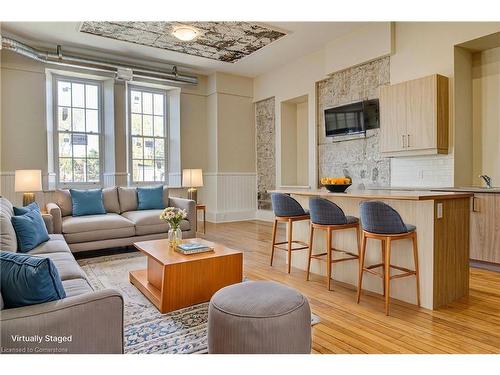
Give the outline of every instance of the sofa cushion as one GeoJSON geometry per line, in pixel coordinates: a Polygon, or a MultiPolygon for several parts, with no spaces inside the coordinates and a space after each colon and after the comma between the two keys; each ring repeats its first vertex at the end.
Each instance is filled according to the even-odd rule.
{"type": "Polygon", "coordinates": [[[23,207],[13,207],[14,214],[15,216],[22,215],[23,215],[30,212],[31,211],[36,210],[40,211],[40,209],[37,203],[35,202],[33,202],[23,207]]]}
{"type": "MultiPolygon", "coordinates": [[[[118,191],[116,187],[111,187],[102,189],[104,207],[107,213],[120,213],[120,206],[118,196],[118,191]]],[[[71,195],[68,189],[56,189],[55,196],[56,204],[60,207],[62,216],[72,216],[72,202],[71,195]]]]}
{"type": "MultiPolygon", "coordinates": [[[[142,235],[160,233],[168,232],[170,226],[159,218],[162,210],[143,210],[141,211],[133,211],[125,212],[121,215],[128,219],[135,224],[136,230],[136,235],[142,235]]],[[[190,223],[186,220],[182,220],[180,224],[181,231],[186,231],[190,230],[190,223]]]]}
{"type": "Polygon", "coordinates": [[[163,200],[163,186],[159,186],[147,187],[138,187],[137,190],[138,206],[138,210],[142,210],[163,209],[165,208],[163,200]]]}
{"type": "Polygon", "coordinates": [[[62,281],[62,284],[64,288],[66,295],[66,297],[70,297],[93,292],[93,289],[85,279],[69,279],[71,280],[66,280],[62,281]]]}
{"type": "Polygon", "coordinates": [[[107,213],[115,213],[119,214],[121,212],[120,209],[119,201],[118,196],[118,191],[116,187],[108,187],[110,188],[105,188],[102,190],[103,194],[103,202],[105,209],[107,213]]]}
{"type": "Polygon", "coordinates": [[[56,189],[55,193],[55,197],[56,203],[59,207],[61,210],[61,214],[63,217],[72,215],[72,204],[71,195],[68,189],[56,189]]]}
{"type": "MultiPolygon", "coordinates": [[[[19,251],[24,252],[30,251],[42,243],[49,240],[49,235],[40,211],[37,205],[27,209],[30,211],[21,215],[13,216],[11,219],[12,224],[16,233],[19,251]]],[[[25,212],[24,210],[20,212],[25,212]]]]}
{"type": "Polygon", "coordinates": [[[12,204],[8,200],[4,198],[0,198],[0,249],[3,251],[16,252],[18,247],[17,243],[17,239],[15,231],[11,221],[12,216],[14,216],[13,208],[12,204]]]}
{"type": "MultiPolygon", "coordinates": [[[[130,211],[134,211],[138,210],[138,206],[137,187],[118,187],[118,193],[120,208],[121,213],[130,211]]],[[[167,207],[169,203],[169,195],[167,186],[163,186],[163,207],[167,207]]]]}
{"type": "Polygon", "coordinates": [[[91,215],[79,217],[65,217],[62,221],[62,230],[63,234],[89,232],[99,230],[104,230],[126,228],[134,227],[134,223],[122,216],[114,213],[107,213],[109,214],[97,215],[91,215]]]}
{"type": "Polygon", "coordinates": [[[57,269],[59,274],[62,281],[66,280],[75,279],[86,279],[86,276],[71,253],[61,252],[56,252],[52,253],[38,254],[33,254],[34,257],[47,258],[51,260],[54,264],[57,269]]]}
{"type": "Polygon", "coordinates": [[[132,227],[113,229],[96,230],[87,232],[73,233],[63,234],[68,244],[72,244],[90,242],[107,240],[125,238],[130,237],[134,237],[136,232],[133,226],[132,227]]]}
{"type": "Polygon", "coordinates": [[[4,252],[0,252],[1,268],[0,276],[1,280],[1,291],[5,306],[5,308],[12,308],[38,304],[65,298],[65,292],[57,268],[50,259],[16,253],[4,252]]]}
{"type": "Polygon", "coordinates": [[[134,187],[118,187],[118,193],[120,208],[121,212],[133,211],[137,210],[138,203],[137,196],[137,189],[134,187]]]}
{"type": "Polygon", "coordinates": [[[29,252],[30,255],[53,253],[61,252],[62,253],[69,253],[71,252],[65,240],[64,239],[63,235],[59,234],[49,234],[49,241],[43,243],[29,252]]]}
{"type": "Polygon", "coordinates": [[[87,189],[83,190],[77,189],[70,189],[70,192],[72,200],[72,216],[78,216],[97,215],[106,213],[103,202],[103,196],[102,189],[87,189]]]}

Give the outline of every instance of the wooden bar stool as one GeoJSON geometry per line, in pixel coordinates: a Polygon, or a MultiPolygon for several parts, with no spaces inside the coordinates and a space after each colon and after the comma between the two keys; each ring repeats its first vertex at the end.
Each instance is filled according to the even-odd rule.
{"type": "Polygon", "coordinates": [[[405,224],[398,212],[388,205],[379,201],[361,202],[360,208],[361,212],[362,232],[361,258],[359,272],[357,299],[357,303],[360,302],[363,274],[365,271],[383,278],[385,302],[385,309],[386,315],[389,315],[390,294],[390,280],[415,275],[416,279],[417,303],[420,308],[420,297],[417,234],[415,225],[405,224]],[[406,268],[390,264],[391,252],[391,242],[403,239],[412,239],[415,270],[411,270],[406,268]],[[368,238],[380,240],[382,245],[382,263],[371,265],[365,267],[364,263],[366,251],[366,243],[368,238]],[[391,276],[391,268],[403,272],[391,276]],[[382,266],[384,270],[382,274],[378,273],[374,269],[382,266]]]}
{"type": "Polygon", "coordinates": [[[293,251],[308,249],[309,245],[303,241],[293,240],[293,222],[307,220],[309,220],[310,216],[295,199],[286,194],[278,193],[271,193],[272,205],[275,216],[273,228],[272,241],[271,260],[270,265],[272,266],[275,248],[277,248],[288,252],[288,273],[291,273],[291,256],[293,251]],[[287,226],[288,236],[287,241],[281,242],[276,242],[276,235],[278,222],[286,222],[287,226]],[[293,247],[293,244],[301,245],[298,247],[293,247]],[[286,244],[286,247],[279,246],[286,244]]]}
{"type": "Polygon", "coordinates": [[[331,272],[332,263],[335,263],[359,259],[359,253],[360,249],[359,238],[360,231],[358,218],[351,216],[346,216],[341,208],[334,203],[324,198],[311,198],[309,202],[310,213],[311,219],[310,230],[309,253],[307,271],[307,282],[309,280],[311,259],[326,261],[327,265],[328,291],[330,288],[332,276],[331,272]],[[332,247],[332,235],[335,230],[355,229],[357,242],[357,254],[348,251],[336,249],[332,247]],[[325,230],[327,235],[326,240],[326,252],[318,254],[312,254],[314,231],[316,229],[325,230]],[[332,252],[337,252],[348,256],[336,259],[332,258],[332,252]]]}

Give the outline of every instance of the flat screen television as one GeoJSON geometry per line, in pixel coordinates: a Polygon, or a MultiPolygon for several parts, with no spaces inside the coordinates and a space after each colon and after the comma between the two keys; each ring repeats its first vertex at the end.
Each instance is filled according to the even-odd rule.
{"type": "Polygon", "coordinates": [[[349,134],[354,134],[365,133],[366,130],[379,128],[379,103],[378,99],[373,99],[336,107],[324,109],[325,132],[327,137],[332,137],[349,134]]]}

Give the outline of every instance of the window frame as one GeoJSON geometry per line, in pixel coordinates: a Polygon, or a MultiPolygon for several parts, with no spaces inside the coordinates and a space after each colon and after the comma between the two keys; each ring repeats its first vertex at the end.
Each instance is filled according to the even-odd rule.
{"type": "MultiPolygon", "coordinates": [[[[56,186],[61,188],[82,187],[103,186],[104,174],[104,157],[105,153],[104,146],[104,95],[103,82],[98,80],[67,75],[54,74],[52,82],[53,118],[54,127],[53,130],[53,138],[54,160],[56,175],[56,186]],[[59,95],[58,84],[60,81],[74,83],[97,85],[98,91],[98,133],[86,132],[60,131],[58,127],[58,119],[59,95]],[[61,181],[60,177],[59,152],[59,133],[73,133],[90,135],[98,135],[99,145],[99,181],[93,181],[77,182],[73,181],[69,182],[61,181]]],[[[72,155],[71,160],[76,159],[72,155]]],[[[74,108],[72,104],[70,108],[74,108]]],[[[73,123],[73,115],[72,120],[73,123]]]]}
{"type": "MultiPolygon", "coordinates": [[[[130,84],[127,84],[127,140],[128,154],[129,176],[129,181],[131,185],[148,185],[161,183],[168,186],[169,174],[169,159],[168,155],[170,146],[169,142],[170,138],[169,126],[168,97],[168,90],[154,87],[130,84]],[[155,94],[159,94],[163,95],[164,137],[146,136],[142,135],[139,137],[143,138],[164,139],[164,164],[165,176],[163,181],[148,181],[150,180],[138,181],[134,180],[133,162],[134,160],[133,156],[132,141],[134,136],[132,133],[132,105],[131,92],[133,91],[137,91],[155,94]]],[[[154,107],[153,109],[153,130],[154,128],[154,107]]],[[[141,96],[141,111],[143,101],[141,96]]],[[[143,116],[145,112],[141,112],[141,116],[143,116]]],[[[143,158],[142,160],[148,160],[143,158]]]]}

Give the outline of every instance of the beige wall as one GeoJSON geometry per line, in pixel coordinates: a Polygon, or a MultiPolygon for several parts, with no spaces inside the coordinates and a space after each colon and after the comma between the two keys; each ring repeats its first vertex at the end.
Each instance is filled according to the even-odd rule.
{"type": "Polygon", "coordinates": [[[309,169],[308,154],[308,106],[307,97],[302,97],[283,102],[281,104],[281,121],[280,125],[281,131],[280,141],[281,157],[281,186],[308,186],[308,173],[309,169]]]}
{"type": "Polygon", "coordinates": [[[255,159],[255,129],[253,111],[253,101],[252,97],[218,93],[218,117],[217,138],[218,160],[218,172],[256,172],[255,159]]]}
{"type": "Polygon", "coordinates": [[[2,131],[1,157],[2,161],[1,170],[3,172],[19,169],[40,169],[45,172],[47,171],[46,123],[45,118],[45,75],[39,64],[30,64],[3,50],[1,54],[2,62],[1,73],[2,109],[1,113],[2,131]]]}
{"type": "Polygon", "coordinates": [[[292,186],[297,185],[297,103],[283,102],[281,104],[281,151],[281,186],[292,186]]]}
{"type": "Polygon", "coordinates": [[[220,173],[248,172],[252,173],[256,171],[255,162],[255,132],[253,98],[253,84],[252,79],[228,74],[215,73],[208,77],[208,90],[207,113],[209,133],[208,142],[208,163],[210,171],[220,173]]]}
{"type": "Polygon", "coordinates": [[[306,101],[298,104],[296,109],[297,113],[297,131],[297,145],[296,149],[297,155],[297,185],[302,186],[309,186],[308,177],[309,166],[308,151],[308,102],[306,101]]]}
{"type": "Polygon", "coordinates": [[[181,117],[181,158],[182,168],[200,168],[205,171],[209,171],[208,156],[208,148],[209,130],[207,124],[207,98],[205,95],[186,93],[181,93],[180,103],[181,117]]]}
{"type": "Polygon", "coordinates": [[[453,95],[455,99],[454,126],[454,143],[459,146],[460,152],[454,153],[454,164],[461,167],[454,170],[454,184],[457,186],[468,186],[472,184],[471,175],[472,177],[473,161],[472,126],[472,78],[471,53],[466,49],[459,47],[454,47],[454,90],[453,95]]]}
{"type": "Polygon", "coordinates": [[[477,177],[481,174],[486,174],[492,177],[494,186],[500,186],[500,47],[473,54],[472,59],[472,75],[473,151],[474,158],[472,179],[474,184],[477,185],[484,183],[477,177]]]}

